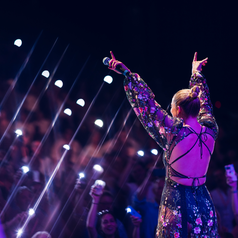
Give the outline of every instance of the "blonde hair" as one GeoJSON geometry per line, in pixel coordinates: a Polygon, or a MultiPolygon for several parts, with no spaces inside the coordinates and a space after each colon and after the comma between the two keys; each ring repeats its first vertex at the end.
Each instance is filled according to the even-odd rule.
{"type": "Polygon", "coordinates": [[[193,116],[191,117],[195,117],[198,115],[200,108],[200,88],[197,86],[195,86],[190,89],[183,89],[179,91],[175,94],[173,98],[173,102],[175,103],[175,106],[178,106],[182,108],[184,112],[186,117],[193,116]]]}

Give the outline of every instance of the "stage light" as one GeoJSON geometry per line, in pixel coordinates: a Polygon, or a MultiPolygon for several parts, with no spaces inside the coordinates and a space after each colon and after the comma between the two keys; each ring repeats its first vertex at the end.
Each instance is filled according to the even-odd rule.
{"type": "Polygon", "coordinates": [[[85,177],[84,173],[80,172],[82,173],[79,173],[79,177],[80,179],[85,177]]]}
{"type": "Polygon", "coordinates": [[[64,113],[68,115],[69,116],[73,115],[72,114],[72,111],[68,108],[67,107],[64,111],[64,113]]]}
{"type": "Polygon", "coordinates": [[[14,41],[14,45],[18,47],[21,47],[22,43],[22,40],[21,39],[17,39],[14,41]]]}
{"type": "Polygon", "coordinates": [[[54,81],[56,82],[54,83],[57,87],[62,88],[63,84],[64,83],[60,80],[56,80],[58,81],[54,81]]]}
{"type": "Polygon", "coordinates": [[[81,106],[84,107],[85,103],[86,102],[82,99],[78,99],[76,103],[81,106]]]}
{"type": "Polygon", "coordinates": [[[32,209],[29,209],[28,213],[30,217],[31,216],[35,214],[35,213],[34,209],[30,208],[32,209]]]}
{"type": "Polygon", "coordinates": [[[21,129],[17,129],[16,131],[15,129],[15,132],[17,136],[21,136],[23,133],[21,129]]]}
{"type": "Polygon", "coordinates": [[[20,228],[17,232],[17,237],[19,237],[23,234],[23,230],[21,229],[20,228]]]}
{"type": "Polygon", "coordinates": [[[70,146],[68,144],[64,144],[66,145],[63,145],[63,148],[67,150],[70,150],[70,146]]]}
{"type": "Polygon", "coordinates": [[[27,166],[22,166],[21,168],[24,174],[28,172],[29,172],[29,167],[27,166]]]}
{"type": "Polygon", "coordinates": [[[42,73],[42,77],[43,76],[47,78],[49,78],[50,74],[48,70],[44,70],[42,73]]]}
{"type": "Polygon", "coordinates": [[[144,151],[140,150],[136,152],[138,153],[137,154],[142,157],[143,155],[144,157],[144,151]]]}
{"type": "Polygon", "coordinates": [[[101,119],[97,119],[94,123],[96,125],[100,127],[103,127],[103,121],[101,119]]]}
{"type": "Polygon", "coordinates": [[[108,83],[109,84],[111,84],[113,82],[113,78],[109,75],[108,75],[104,77],[104,81],[108,83]]]}
{"type": "Polygon", "coordinates": [[[156,149],[152,149],[151,152],[152,154],[157,155],[158,155],[158,150],[156,149]]]}
{"type": "Polygon", "coordinates": [[[96,164],[93,166],[93,169],[97,171],[98,172],[102,173],[104,170],[100,165],[96,164]]]}

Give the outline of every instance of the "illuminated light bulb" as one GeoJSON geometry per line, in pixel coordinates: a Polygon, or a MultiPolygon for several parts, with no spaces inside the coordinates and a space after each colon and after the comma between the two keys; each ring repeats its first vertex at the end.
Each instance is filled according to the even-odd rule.
{"type": "Polygon", "coordinates": [[[129,208],[126,208],[127,213],[130,213],[131,211],[132,210],[128,207],[129,208]]]}
{"type": "Polygon", "coordinates": [[[29,167],[27,166],[23,166],[21,167],[24,174],[28,172],[29,172],[29,167]]]}
{"type": "Polygon", "coordinates": [[[111,84],[113,82],[113,78],[109,75],[108,75],[104,77],[104,81],[108,83],[109,84],[111,84]]]}
{"type": "Polygon", "coordinates": [[[31,208],[31,210],[30,208],[28,212],[29,216],[31,216],[35,214],[35,210],[31,208]]]}
{"type": "Polygon", "coordinates": [[[101,173],[105,170],[100,166],[101,165],[96,164],[93,166],[93,169],[101,173]]]}
{"type": "Polygon", "coordinates": [[[144,156],[144,151],[140,150],[136,153],[140,156],[144,156]]]}
{"type": "Polygon", "coordinates": [[[14,41],[14,45],[18,47],[21,47],[22,43],[22,40],[21,39],[17,39],[14,41]]]}
{"type": "Polygon", "coordinates": [[[158,150],[156,149],[152,149],[151,152],[152,154],[157,155],[158,155],[158,150]]]}
{"type": "Polygon", "coordinates": [[[44,70],[42,73],[42,77],[43,76],[47,78],[49,78],[50,74],[48,70],[44,70]]]}
{"type": "Polygon", "coordinates": [[[82,173],[79,173],[79,177],[80,179],[85,177],[84,173],[80,172],[82,173]]]}
{"type": "Polygon", "coordinates": [[[73,115],[72,114],[72,111],[68,108],[67,107],[64,111],[65,114],[69,116],[73,115]]]}
{"type": "Polygon", "coordinates": [[[82,99],[78,99],[76,103],[81,106],[84,107],[85,103],[86,102],[82,99]]]}
{"type": "Polygon", "coordinates": [[[17,237],[19,237],[23,234],[23,230],[21,229],[20,228],[17,232],[17,237]]]}
{"type": "Polygon", "coordinates": [[[94,123],[96,125],[100,127],[103,127],[103,121],[101,119],[97,119],[94,123]]]}
{"type": "Polygon", "coordinates": [[[16,136],[21,136],[23,133],[21,129],[17,129],[16,131],[15,129],[15,133],[18,135],[16,136]]]}
{"type": "Polygon", "coordinates": [[[58,81],[54,81],[56,82],[54,83],[57,87],[62,88],[63,84],[64,83],[60,80],[56,80],[58,81]]]}
{"type": "Polygon", "coordinates": [[[66,145],[63,145],[63,148],[67,150],[70,150],[70,146],[68,144],[64,144],[66,145]]]}

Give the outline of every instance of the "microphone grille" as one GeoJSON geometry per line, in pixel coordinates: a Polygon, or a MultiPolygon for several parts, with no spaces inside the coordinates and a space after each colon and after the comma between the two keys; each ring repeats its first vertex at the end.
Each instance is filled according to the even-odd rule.
{"type": "Polygon", "coordinates": [[[106,57],[103,59],[103,64],[109,66],[109,64],[110,58],[106,57]]]}

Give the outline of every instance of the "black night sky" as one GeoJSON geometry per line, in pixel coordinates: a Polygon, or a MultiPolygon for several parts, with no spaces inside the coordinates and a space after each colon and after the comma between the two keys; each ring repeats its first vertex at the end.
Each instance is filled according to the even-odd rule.
{"type": "MultiPolygon", "coordinates": [[[[105,74],[109,73],[108,69],[102,63],[102,59],[106,56],[110,56],[109,51],[113,51],[118,60],[123,61],[133,72],[137,72],[150,86],[156,95],[156,99],[164,108],[169,103],[173,95],[177,90],[187,87],[191,69],[191,64],[194,52],[198,51],[198,59],[209,57],[208,63],[203,72],[207,78],[213,103],[221,101],[221,109],[214,108],[215,113],[221,118],[227,113],[233,115],[237,114],[237,67],[238,63],[237,56],[238,51],[237,18],[236,6],[235,2],[187,1],[142,1],[138,0],[128,1],[56,1],[34,0],[30,1],[9,0],[0,7],[1,29],[0,27],[1,53],[0,57],[1,69],[0,76],[2,80],[15,76],[21,65],[38,36],[42,32],[26,71],[24,83],[30,82],[44,60],[54,42],[58,38],[57,43],[52,54],[46,64],[49,68],[54,66],[67,46],[69,47],[56,74],[59,78],[66,78],[69,85],[71,84],[87,59],[89,58],[81,76],[90,82],[91,94],[96,93],[98,86],[105,74]],[[23,39],[22,54],[18,53],[16,49],[11,49],[13,41],[17,38],[23,39]]],[[[115,89],[122,85],[122,77],[111,72],[115,79],[115,89]]],[[[113,90],[109,90],[109,98],[113,90]]]]}

